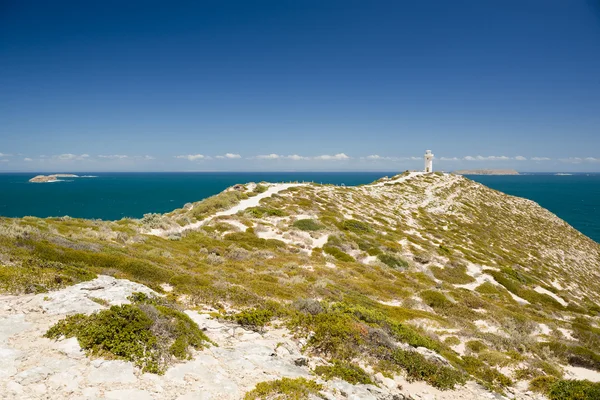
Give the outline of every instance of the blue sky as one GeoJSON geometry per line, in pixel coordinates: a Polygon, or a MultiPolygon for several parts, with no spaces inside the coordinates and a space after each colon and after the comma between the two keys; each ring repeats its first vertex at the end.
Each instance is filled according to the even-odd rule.
{"type": "Polygon", "coordinates": [[[435,169],[480,168],[515,168],[521,171],[600,171],[600,6],[596,0],[417,1],[289,0],[165,2],[145,1],[22,1],[0,2],[0,171],[326,170],[400,170],[422,168],[422,153],[429,148],[436,154],[435,169]]]}

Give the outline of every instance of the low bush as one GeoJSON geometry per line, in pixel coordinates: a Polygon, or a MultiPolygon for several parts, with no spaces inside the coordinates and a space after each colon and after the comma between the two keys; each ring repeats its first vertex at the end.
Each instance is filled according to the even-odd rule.
{"type": "Polygon", "coordinates": [[[377,254],[377,259],[382,262],[388,266],[392,268],[406,268],[409,266],[407,261],[400,257],[387,253],[377,254]]]}
{"type": "Polygon", "coordinates": [[[248,229],[246,232],[238,232],[226,234],[223,239],[228,242],[232,242],[238,246],[243,248],[247,250],[264,249],[270,249],[285,248],[286,244],[280,240],[274,239],[266,239],[260,238],[248,229]]]}
{"type": "Polygon", "coordinates": [[[283,210],[267,207],[263,207],[260,206],[256,207],[247,208],[245,212],[249,214],[255,218],[261,218],[271,216],[278,216],[282,217],[287,215],[283,210]]]}
{"type": "Polygon", "coordinates": [[[309,399],[311,395],[317,396],[324,387],[314,381],[303,378],[298,378],[294,379],[288,378],[283,378],[278,380],[258,383],[254,389],[245,395],[244,400],[257,400],[261,399],[266,400],[305,400],[309,399]]]}
{"type": "Polygon", "coordinates": [[[264,185],[259,184],[258,183],[254,189],[254,192],[258,194],[266,192],[268,189],[268,187],[264,185]]]}
{"type": "Polygon", "coordinates": [[[494,368],[491,368],[482,361],[472,356],[463,356],[460,364],[464,370],[471,375],[479,379],[483,385],[487,387],[488,389],[502,393],[505,387],[512,385],[512,380],[494,368]]]}
{"type": "Polygon", "coordinates": [[[119,305],[90,315],[78,314],[69,316],[55,324],[46,332],[45,337],[56,339],[62,337],[76,337],[81,347],[90,354],[99,356],[108,355],[134,362],[144,372],[163,373],[174,358],[185,359],[189,357],[189,348],[201,349],[211,342],[191,319],[168,302],[148,297],[144,294],[138,293],[131,297],[133,304],[119,305]]]}
{"type": "Polygon", "coordinates": [[[347,262],[352,262],[356,261],[353,257],[339,249],[339,248],[328,245],[327,245],[323,247],[323,251],[328,254],[331,255],[337,259],[337,260],[347,262]]]}
{"type": "Polygon", "coordinates": [[[38,258],[28,258],[23,261],[21,266],[12,265],[10,266],[4,266],[0,265],[0,291],[4,291],[12,294],[33,293],[43,293],[70,285],[96,278],[94,273],[86,269],[86,265],[79,263],[64,263],[45,260],[38,258]]]}
{"type": "Polygon", "coordinates": [[[356,220],[346,220],[342,223],[341,228],[344,230],[350,231],[359,234],[371,233],[373,230],[370,225],[364,222],[356,220]]]}
{"type": "Polygon", "coordinates": [[[324,226],[320,224],[316,221],[312,219],[301,219],[296,221],[295,221],[292,226],[298,229],[305,231],[317,231],[325,228],[324,226]]]}
{"type": "Polygon", "coordinates": [[[198,203],[195,203],[191,212],[198,220],[215,212],[230,208],[237,204],[242,200],[248,198],[248,196],[241,192],[233,190],[234,191],[227,191],[210,197],[198,203]]]}
{"type": "Polygon", "coordinates": [[[268,309],[252,309],[248,310],[245,310],[230,317],[237,323],[242,326],[251,330],[262,332],[267,324],[270,322],[274,315],[273,311],[268,309]]]}
{"type": "Polygon", "coordinates": [[[549,376],[543,375],[545,376],[540,376],[535,378],[530,381],[529,386],[529,390],[538,393],[544,394],[549,393],[550,387],[559,379],[553,376],[549,376]]]}
{"type": "Polygon", "coordinates": [[[334,360],[332,365],[326,366],[317,366],[314,371],[318,375],[319,375],[326,380],[330,380],[336,377],[352,384],[371,384],[373,383],[368,374],[360,367],[354,364],[337,360],[334,360]]]}
{"type": "Polygon", "coordinates": [[[170,226],[168,222],[165,217],[161,214],[155,213],[148,213],[143,215],[143,217],[140,221],[143,226],[148,229],[165,229],[170,226]]]}
{"type": "Polygon", "coordinates": [[[594,383],[587,380],[558,380],[551,385],[547,393],[550,400],[595,400],[600,399],[600,383],[594,383]]]}
{"type": "Polygon", "coordinates": [[[430,268],[434,276],[438,279],[451,284],[467,284],[475,281],[475,279],[466,273],[466,267],[462,265],[453,267],[451,266],[446,266],[443,268],[437,267],[435,266],[430,268]]]}
{"type": "Polygon", "coordinates": [[[465,375],[459,371],[451,367],[443,365],[440,362],[427,360],[424,356],[414,351],[408,351],[401,349],[396,349],[392,355],[392,362],[405,370],[409,381],[413,381],[422,380],[439,389],[444,390],[452,389],[457,385],[463,385],[466,381],[465,375]]]}
{"type": "Polygon", "coordinates": [[[477,353],[478,353],[487,348],[485,344],[480,341],[476,340],[474,340],[466,342],[465,347],[472,352],[477,353]]]}
{"type": "Polygon", "coordinates": [[[543,342],[538,344],[538,348],[542,349],[545,347],[549,348],[557,357],[571,365],[598,370],[600,370],[600,354],[594,352],[582,346],[572,346],[557,342],[543,342]]]}
{"type": "Polygon", "coordinates": [[[421,299],[429,306],[435,309],[442,309],[450,307],[452,304],[446,297],[443,293],[433,290],[426,290],[420,293],[421,299]]]}

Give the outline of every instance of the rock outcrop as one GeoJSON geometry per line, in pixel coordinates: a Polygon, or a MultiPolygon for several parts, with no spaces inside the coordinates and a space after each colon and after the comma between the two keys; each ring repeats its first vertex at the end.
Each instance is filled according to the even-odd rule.
{"type": "Polygon", "coordinates": [[[78,177],[77,175],[71,174],[54,174],[50,175],[38,175],[33,178],[30,179],[29,182],[39,183],[48,182],[54,182],[58,180],[58,178],[65,177],[78,177]]]}

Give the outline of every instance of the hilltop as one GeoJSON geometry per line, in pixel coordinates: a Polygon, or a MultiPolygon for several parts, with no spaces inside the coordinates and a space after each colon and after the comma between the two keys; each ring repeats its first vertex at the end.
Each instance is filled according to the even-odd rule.
{"type": "Polygon", "coordinates": [[[212,197],[165,214],[148,214],[139,220],[106,221],[65,218],[0,218],[0,289],[6,293],[0,302],[0,345],[5,368],[0,376],[0,390],[18,399],[48,390],[51,398],[87,397],[163,399],[212,398],[266,398],[276,392],[328,398],[395,399],[564,398],[577,390],[594,399],[600,389],[585,378],[600,381],[600,245],[532,201],[507,195],[458,175],[409,172],[357,187],[292,183],[253,183],[238,185],[212,197]],[[127,332],[139,332],[139,348],[122,348],[119,326],[128,319],[127,332]],[[75,312],[83,315],[62,320],[75,312]]]}

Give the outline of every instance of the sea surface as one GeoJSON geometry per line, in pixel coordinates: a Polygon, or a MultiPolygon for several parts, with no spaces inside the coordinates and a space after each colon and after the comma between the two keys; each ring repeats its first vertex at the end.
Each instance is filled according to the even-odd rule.
{"type": "MultiPolygon", "coordinates": [[[[83,178],[62,178],[61,182],[45,183],[28,183],[29,179],[35,175],[31,173],[0,173],[0,215],[11,217],[33,216],[42,217],[67,215],[74,217],[116,220],[125,217],[140,218],[146,213],[163,213],[182,207],[185,203],[197,201],[220,192],[226,188],[237,183],[268,181],[273,182],[308,181],[350,186],[369,183],[383,176],[393,176],[394,172],[279,172],[273,173],[238,172],[198,173],[78,173],[95,177],[83,178]]],[[[544,174],[525,174],[516,176],[467,176],[489,187],[513,195],[528,198],[548,209],[594,240],[600,243],[600,174],[580,174],[566,175],[544,174]]]]}

